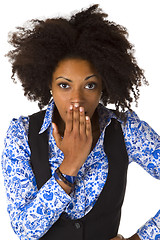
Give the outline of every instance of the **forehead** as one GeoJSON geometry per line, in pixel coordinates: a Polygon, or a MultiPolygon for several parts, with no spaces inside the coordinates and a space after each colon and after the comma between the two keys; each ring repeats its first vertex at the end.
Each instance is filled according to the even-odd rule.
{"type": "Polygon", "coordinates": [[[96,71],[92,64],[89,61],[81,59],[67,59],[60,61],[57,66],[53,74],[54,75],[56,76],[60,74],[67,74],[67,76],[70,75],[86,75],[96,73],[96,71]]]}

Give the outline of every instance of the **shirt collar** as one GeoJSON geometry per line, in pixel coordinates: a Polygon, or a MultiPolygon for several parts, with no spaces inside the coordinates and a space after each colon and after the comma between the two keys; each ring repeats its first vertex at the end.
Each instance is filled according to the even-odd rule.
{"type": "Polygon", "coordinates": [[[43,122],[42,126],[40,130],[39,134],[43,133],[47,128],[48,130],[48,128],[52,122],[52,117],[54,108],[55,104],[54,106],[54,102],[52,99],[48,106],[46,110],[45,116],[43,122]]]}
{"type": "MultiPolygon", "coordinates": [[[[100,117],[100,119],[99,117],[101,129],[103,129],[104,128],[106,124],[110,122],[111,118],[115,118],[116,119],[120,122],[122,123],[123,122],[119,119],[117,117],[114,112],[114,111],[111,110],[107,108],[103,105],[100,102],[97,109],[98,109],[98,113],[100,117]]],[[[50,125],[52,122],[52,117],[54,109],[55,104],[54,103],[53,99],[52,99],[47,108],[46,111],[42,126],[40,130],[39,134],[43,133],[46,129],[48,129],[50,125]]]]}
{"type": "Polygon", "coordinates": [[[109,125],[110,122],[112,118],[117,119],[120,123],[124,122],[122,120],[118,118],[113,110],[106,108],[103,104],[99,103],[97,110],[98,110],[99,120],[100,129],[101,131],[108,125],[109,125]]]}

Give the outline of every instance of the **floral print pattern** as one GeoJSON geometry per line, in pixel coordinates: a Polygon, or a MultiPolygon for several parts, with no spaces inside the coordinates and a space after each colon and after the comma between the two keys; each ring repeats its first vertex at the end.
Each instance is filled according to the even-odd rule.
{"type": "MultiPolygon", "coordinates": [[[[115,114],[101,104],[98,105],[99,121],[101,134],[95,147],[89,155],[87,159],[80,169],[77,176],[75,190],[69,195],[63,190],[54,178],[54,172],[58,166],[62,163],[64,155],[62,151],[57,146],[52,134],[52,117],[54,106],[54,101],[52,100],[47,109],[39,135],[48,128],[49,142],[49,159],[51,167],[52,176],[42,187],[38,192],[36,184],[36,180],[30,164],[30,159],[31,153],[28,142],[28,137],[29,117],[22,117],[12,120],[6,135],[4,150],[2,154],[2,166],[8,204],[8,211],[13,229],[17,235],[21,240],[36,239],[41,238],[56,221],[60,216],[62,212],[65,212],[67,217],[73,219],[77,219],[82,217],[88,213],[92,209],[102,190],[107,179],[108,171],[108,162],[107,157],[103,149],[103,144],[105,129],[110,123],[111,118],[116,118],[115,114]]],[[[134,112],[126,111],[127,120],[125,124],[121,121],[122,128],[129,158],[129,162],[136,162],[155,178],[160,179],[160,138],[146,122],[140,120],[134,112]]],[[[140,239],[160,239],[160,210],[159,212],[137,231],[140,239]]]]}

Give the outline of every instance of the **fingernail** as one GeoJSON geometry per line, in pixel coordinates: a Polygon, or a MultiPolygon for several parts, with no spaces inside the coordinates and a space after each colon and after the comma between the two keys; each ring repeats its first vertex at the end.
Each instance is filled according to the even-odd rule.
{"type": "Polygon", "coordinates": [[[69,109],[70,108],[71,111],[73,109],[73,105],[70,105],[69,109]]]}
{"type": "Polygon", "coordinates": [[[90,117],[86,116],[86,120],[89,120],[89,118],[90,117]]]}
{"type": "Polygon", "coordinates": [[[78,105],[80,104],[76,103],[73,105],[77,108],[80,106],[78,105]]]}
{"type": "Polygon", "coordinates": [[[80,107],[79,110],[81,112],[83,112],[83,107],[80,107]]]}

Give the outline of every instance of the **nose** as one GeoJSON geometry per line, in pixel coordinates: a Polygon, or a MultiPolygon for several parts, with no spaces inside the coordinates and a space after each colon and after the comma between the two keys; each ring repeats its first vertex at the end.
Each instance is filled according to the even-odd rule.
{"type": "Polygon", "coordinates": [[[71,104],[78,103],[79,103],[80,106],[84,104],[84,95],[80,90],[76,90],[72,92],[70,100],[71,104]]]}

